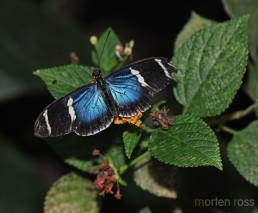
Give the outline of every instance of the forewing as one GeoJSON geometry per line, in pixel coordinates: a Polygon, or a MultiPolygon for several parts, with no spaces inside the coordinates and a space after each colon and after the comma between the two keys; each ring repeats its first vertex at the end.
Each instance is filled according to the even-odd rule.
{"type": "Polygon", "coordinates": [[[106,80],[107,82],[107,88],[109,89],[112,96],[115,102],[119,116],[124,117],[130,117],[134,115],[138,112],[142,112],[146,110],[150,107],[150,104],[152,95],[146,88],[141,86],[137,81],[137,77],[132,74],[131,75],[131,71],[128,68],[123,70],[119,75],[111,76],[106,80]]]}
{"type": "Polygon", "coordinates": [[[74,122],[73,127],[76,134],[84,136],[93,135],[109,127],[113,120],[113,116],[110,112],[101,93],[101,91],[96,87],[98,86],[94,85],[91,92],[86,92],[83,94],[78,94],[75,98],[73,105],[77,118],[74,122]]]}
{"type": "Polygon", "coordinates": [[[41,113],[36,121],[34,130],[35,134],[41,137],[52,137],[64,135],[69,133],[74,132],[79,135],[86,136],[95,134],[105,129],[112,123],[113,117],[110,113],[100,92],[95,84],[90,84],[85,86],[84,86],[56,101],[55,101],[45,108],[45,110],[41,113]]]}
{"type": "Polygon", "coordinates": [[[151,101],[154,95],[163,89],[168,85],[171,80],[171,74],[175,69],[174,65],[169,64],[165,58],[150,58],[144,60],[133,63],[122,69],[110,75],[106,78],[107,85],[117,105],[119,116],[129,117],[134,115],[138,112],[144,112],[150,107],[151,101]]]}

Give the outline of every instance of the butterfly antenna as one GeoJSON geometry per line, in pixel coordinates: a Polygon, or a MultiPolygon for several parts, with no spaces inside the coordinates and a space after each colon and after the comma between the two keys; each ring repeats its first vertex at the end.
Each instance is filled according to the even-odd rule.
{"type": "Polygon", "coordinates": [[[103,48],[102,48],[98,62],[99,62],[98,65],[100,67],[102,59],[103,54],[105,49],[106,44],[111,32],[111,30],[109,29],[106,37],[104,43],[103,48]]]}

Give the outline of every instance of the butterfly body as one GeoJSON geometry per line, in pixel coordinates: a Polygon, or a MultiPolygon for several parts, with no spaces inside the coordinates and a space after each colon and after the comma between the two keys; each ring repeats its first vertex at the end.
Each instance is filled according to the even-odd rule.
{"type": "Polygon", "coordinates": [[[85,85],[55,101],[45,108],[36,121],[34,130],[36,135],[41,137],[60,136],[72,132],[82,136],[86,136],[93,135],[107,128],[113,121],[115,117],[130,117],[134,116],[139,112],[143,112],[150,108],[154,95],[166,87],[171,80],[171,73],[176,69],[173,65],[168,63],[165,58],[149,58],[131,64],[111,74],[105,78],[102,77],[100,70],[95,70],[92,74],[95,83],[85,85]]]}

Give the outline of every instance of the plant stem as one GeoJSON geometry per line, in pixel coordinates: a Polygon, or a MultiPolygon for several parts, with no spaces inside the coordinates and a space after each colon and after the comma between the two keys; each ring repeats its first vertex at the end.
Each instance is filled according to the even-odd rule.
{"type": "Polygon", "coordinates": [[[131,167],[135,166],[137,164],[143,160],[151,156],[150,152],[148,151],[144,152],[144,153],[140,155],[129,163],[128,165],[124,165],[124,166],[120,168],[120,175],[121,175],[131,167]]]}
{"type": "Polygon", "coordinates": [[[256,100],[253,104],[246,108],[246,109],[238,111],[232,114],[231,119],[232,120],[237,120],[241,118],[246,116],[247,115],[251,113],[257,108],[258,104],[258,100],[256,100]]]}
{"type": "Polygon", "coordinates": [[[245,109],[244,110],[240,110],[230,114],[226,114],[222,116],[217,119],[213,120],[209,122],[209,121],[207,122],[211,125],[219,125],[217,124],[223,125],[225,123],[230,122],[228,121],[238,120],[248,115],[254,111],[258,106],[258,101],[257,99],[254,103],[245,109]]]}
{"type": "Polygon", "coordinates": [[[238,131],[231,128],[227,126],[223,126],[225,125],[221,126],[221,129],[226,132],[230,134],[234,135],[238,134],[238,131]]]}
{"type": "Polygon", "coordinates": [[[153,129],[147,126],[143,123],[139,126],[142,130],[143,130],[148,133],[152,133],[156,131],[156,129],[153,129]]]}
{"type": "Polygon", "coordinates": [[[147,151],[145,152],[139,156],[129,163],[129,167],[131,167],[135,165],[141,161],[147,158],[148,157],[152,156],[151,155],[149,151],[147,151]]]}
{"type": "Polygon", "coordinates": [[[108,157],[108,161],[110,165],[110,166],[113,170],[115,173],[115,175],[118,181],[121,185],[126,186],[127,185],[126,181],[123,180],[120,175],[118,170],[117,169],[114,165],[112,159],[113,158],[108,157]]]}

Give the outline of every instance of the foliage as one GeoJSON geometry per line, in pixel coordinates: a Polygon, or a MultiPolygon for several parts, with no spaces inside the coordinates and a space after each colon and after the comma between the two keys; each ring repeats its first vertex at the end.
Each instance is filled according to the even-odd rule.
{"type": "Polygon", "coordinates": [[[183,167],[205,166],[209,165],[214,166],[222,170],[222,166],[217,138],[213,132],[202,120],[191,115],[185,114],[185,115],[174,116],[174,123],[172,127],[165,131],[163,130],[158,131],[152,134],[149,141],[149,149],[153,156],[162,162],[172,165],[183,167]]]}
{"type": "Polygon", "coordinates": [[[254,60],[257,60],[258,52],[257,53],[258,43],[257,35],[258,31],[258,27],[257,24],[258,14],[257,10],[258,6],[258,1],[254,0],[223,0],[224,5],[226,10],[232,18],[233,17],[238,17],[246,14],[250,14],[250,18],[248,27],[249,41],[249,46],[250,52],[254,60]]]}
{"type": "Polygon", "coordinates": [[[147,159],[137,164],[136,170],[134,172],[134,179],[137,185],[144,190],[145,190],[157,196],[176,199],[177,197],[177,193],[175,189],[176,185],[176,169],[170,166],[163,165],[155,161],[147,162],[151,159],[147,159]]]}
{"type": "Polygon", "coordinates": [[[194,12],[192,12],[190,19],[189,19],[187,24],[186,24],[178,35],[177,38],[175,42],[175,51],[177,51],[184,43],[190,39],[193,34],[210,25],[214,22],[201,16],[194,12]]]}
{"type": "Polygon", "coordinates": [[[213,24],[195,34],[186,42],[182,46],[176,53],[173,59],[173,61],[181,72],[178,72],[175,77],[177,84],[176,88],[174,90],[175,97],[184,107],[184,112],[192,112],[202,117],[213,116],[221,114],[226,109],[232,101],[237,91],[240,87],[247,62],[247,29],[248,17],[245,16],[238,19],[219,24],[213,24]]]}
{"type": "Polygon", "coordinates": [[[128,159],[130,159],[133,152],[136,147],[136,146],[140,141],[141,135],[139,134],[126,131],[123,134],[123,139],[125,151],[126,157],[127,155],[128,159]]]}
{"type": "Polygon", "coordinates": [[[248,94],[255,102],[258,97],[258,90],[256,82],[257,82],[258,70],[258,41],[257,37],[258,29],[257,23],[258,17],[258,1],[254,0],[223,0],[224,6],[226,10],[231,17],[238,17],[244,14],[249,14],[250,16],[249,25],[248,23],[249,47],[250,53],[252,57],[252,60],[249,60],[249,69],[247,85],[246,89],[248,94]]]}
{"type": "Polygon", "coordinates": [[[104,73],[107,73],[111,71],[116,67],[118,63],[116,55],[114,50],[115,50],[116,45],[120,45],[121,43],[118,37],[115,33],[111,28],[109,28],[100,36],[95,46],[95,48],[92,52],[92,58],[95,65],[100,67],[101,71],[102,69],[104,73]]]}
{"type": "MultiPolygon", "coordinates": [[[[255,131],[258,127],[257,120],[244,130],[237,132],[223,125],[228,121],[241,118],[254,111],[257,105],[256,99],[258,95],[256,82],[249,80],[248,89],[252,95],[254,102],[249,108],[229,115],[208,119],[205,117],[219,116],[229,107],[242,84],[243,79],[248,61],[248,31],[249,16],[245,15],[222,23],[204,18],[193,12],[190,19],[176,39],[175,50],[171,63],[175,64],[178,70],[173,76],[173,92],[169,93],[171,100],[174,96],[181,107],[181,111],[174,111],[169,101],[162,100],[160,105],[156,105],[150,112],[146,112],[142,126],[126,129],[120,137],[118,145],[117,141],[112,142],[108,150],[96,151],[94,155],[98,160],[91,158],[86,160],[74,158],[66,159],[67,163],[84,172],[88,172],[97,176],[95,183],[96,188],[105,190],[103,195],[113,193],[112,189],[117,181],[117,189],[116,198],[121,199],[119,184],[126,186],[128,184],[122,178],[128,169],[134,169],[134,178],[136,183],[140,188],[158,196],[176,199],[177,195],[175,188],[177,177],[175,167],[189,167],[212,166],[222,171],[222,163],[219,142],[212,125],[216,125],[218,129],[226,131],[234,136],[228,147],[228,157],[243,177],[258,186],[257,173],[258,164],[254,157],[257,153],[258,148],[256,144],[258,137],[255,131]],[[161,112],[159,108],[161,103],[170,109],[170,115],[165,108],[166,113],[161,115],[169,121],[167,128],[160,126],[155,129],[151,122],[151,115],[155,115],[155,111],[161,112]],[[210,126],[206,121],[212,121],[210,126]]],[[[50,190],[46,199],[46,212],[52,209],[74,206],[79,209],[84,209],[83,203],[87,204],[94,212],[98,212],[96,193],[88,179],[75,174],[71,174],[57,182],[50,190]],[[90,200],[86,201],[83,196],[77,200],[78,194],[90,195],[90,200]],[[70,187],[72,195],[71,200],[67,198],[70,187]],[[60,186],[62,190],[55,190],[60,186]]],[[[123,46],[119,38],[110,27],[102,35],[89,38],[93,47],[91,55],[94,64],[102,69],[106,76],[122,65],[132,53],[133,42],[129,42],[123,46]],[[119,55],[119,50],[129,48],[124,55],[119,55]]],[[[88,66],[71,64],[57,67],[38,70],[34,73],[43,80],[51,94],[56,98],[60,97],[91,81],[91,74],[94,68],[88,66]]],[[[256,64],[249,64],[250,70],[256,71],[256,64]]],[[[147,207],[139,212],[151,212],[147,207]]],[[[253,45],[253,41],[249,41],[249,45],[253,45]]]]}
{"type": "Polygon", "coordinates": [[[58,67],[51,68],[40,70],[35,71],[34,74],[42,78],[46,84],[53,97],[57,99],[87,83],[90,83],[91,77],[91,72],[92,72],[94,68],[74,64],[70,64],[72,65],[69,65],[58,67]]]}
{"type": "Polygon", "coordinates": [[[82,171],[87,172],[93,165],[92,161],[88,161],[82,160],[75,158],[69,158],[65,160],[66,163],[82,171]]]}
{"type": "Polygon", "coordinates": [[[258,126],[258,121],[254,121],[248,126],[244,129],[240,131],[235,133],[231,142],[229,143],[228,148],[228,156],[233,165],[234,165],[239,173],[248,181],[257,186],[258,186],[258,157],[254,157],[258,155],[258,130],[257,132],[258,126]]]}
{"type": "Polygon", "coordinates": [[[142,209],[138,212],[141,213],[151,213],[151,211],[149,207],[146,207],[142,209]]]}
{"type": "Polygon", "coordinates": [[[50,213],[61,212],[67,213],[71,212],[82,213],[86,212],[93,213],[98,213],[99,209],[97,201],[97,192],[92,182],[73,173],[71,173],[62,177],[53,184],[46,197],[44,209],[46,213],[50,213]]]}

